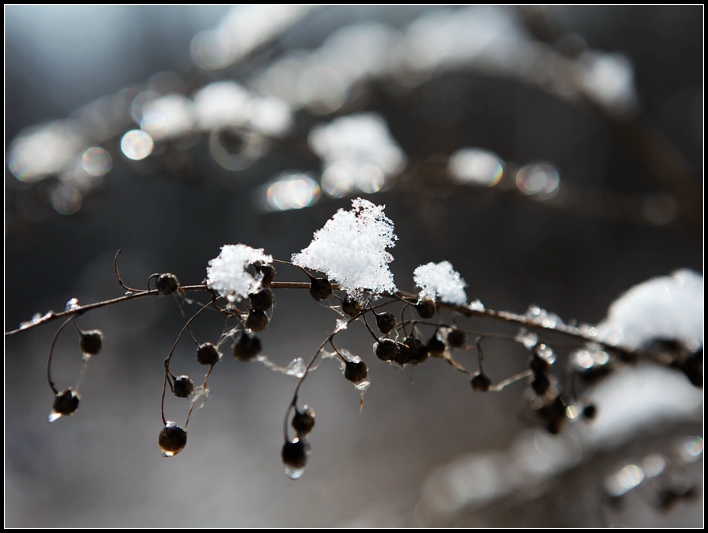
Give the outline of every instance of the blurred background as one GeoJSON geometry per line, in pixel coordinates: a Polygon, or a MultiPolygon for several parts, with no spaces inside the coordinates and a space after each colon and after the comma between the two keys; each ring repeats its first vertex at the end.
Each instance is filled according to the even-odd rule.
{"type": "MultiPolygon", "coordinates": [[[[398,288],[413,291],[412,271],[420,264],[449,260],[468,283],[467,296],[493,309],[520,312],[534,303],[568,321],[598,323],[613,300],[634,284],[686,267],[702,273],[703,7],[432,7],[6,6],[5,331],[74,297],[83,303],[119,296],[111,262],[120,248],[123,281],[139,288],[152,272],[173,272],[185,284],[199,283],[223,244],[245,243],[285,260],[309,244],[315,230],[358,195],[385,206],[399,237],[391,267],[398,288]]],[[[474,394],[465,378],[438,360],[403,372],[377,361],[363,325],[353,324],[338,343],[368,361],[372,383],[360,415],[358,395],[329,360],[307,379],[299,398],[317,411],[310,463],[297,483],[282,475],[282,420],[297,381],[255,364],[236,363],[228,353],[210,378],[211,398],[190,420],[188,445],[178,457],[164,460],[158,450],[163,360],[193,307],[170,297],[115,305],[80,318],[81,328],[102,328],[106,342],[81,383],[82,406],[75,416],[47,424],[52,398],[46,383],[45,361],[55,328],[51,325],[5,338],[5,520],[8,527],[188,527],[639,526],[701,526],[702,502],[662,500],[666,486],[702,486],[702,395],[679,374],[640,368],[596,393],[621,422],[604,425],[602,407],[594,427],[575,424],[556,439],[536,429],[524,411],[522,382],[496,394],[474,394]],[[619,502],[605,496],[616,472],[628,474],[628,464],[643,467],[619,502]]],[[[271,324],[262,336],[266,354],[280,364],[313,354],[339,316],[303,291],[279,291],[271,324]]],[[[524,368],[528,355],[520,346],[489,342],[484,367],[496,382],[524,368]]],[[[53,372],[60,389],[76,381],[81,360],[69,330],[58,341],[53,372]]],[[[173,359],[179,372],[200,375],[190,343],[182,343],[173,359]]],[[[217,339],[224,321],[209,315],[195,325],[197,337],[217,339]]],[[[167,399],[167,417],[183,421],[185,404],[167,399]]],[[[278,280],[305,281],[301,271],[279,267],[278,280]]],[[[495,325],[472,321],[465,327],[494,332],[495,325]]],[[[471,351],[460,360],[476,369],[471,351]]]]}

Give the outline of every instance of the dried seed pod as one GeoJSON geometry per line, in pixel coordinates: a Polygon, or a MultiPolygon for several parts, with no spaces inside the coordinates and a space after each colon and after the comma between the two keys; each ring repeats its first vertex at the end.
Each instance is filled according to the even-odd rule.
{"type": "Polygon", "coordinates": [[[531,383],[531,387],[538,396],[543,396],[547,392],[550,387],[551,383],[549,377],[544,373],[535,374],[531,383]]]}
{"type": "Polygon", "coordinates": [[[440,340],[434,335],[428,342],[426,346],[427,353],[431,357],[441,357],[445,350],[445,343],[440,340]]]}
{"type": "Polygon", "coordinates": [[[245,362],[251,361],[253,359],[262,351],[262,343],[258,337],[243,332],[233,348],[234,357],[238,360],[245,362]]]}
{"type": "Polygon", "coordinates": [[[342,311],[349,316],[353,317],[357,315],[362,311],[362,307],[360,303],[355,299],[346,296],[342,301],[342,311]]]}
{"type": "Polygon", "coordinates": [[[311,278],[310,286],[309,291],[311,295],[316,301],[320,301],[324,300],[332,294],[332,286],[330,282],[327,278],[311,278]]]}
{"type": "Polygon", "coordinates": [[[419,339],[412,335],[405,338],[403,342],[408,348],[408,355],[406,363],[413,365],[419,364],[425,361],[428,356],[426,348],[419,339]]]}
{"type": "Polygon", "coordinates": [[[52,408],[53,410],[53,414],[64,416],[73,415],[78,408],[80,397],[78,393],[72,389],[67,389],[56,394],[52,408]]]}
{"type": "Polygon", "coordinates": [[[251,307],[255,310],[263,311],[267,311],[273,304],[274,299],[274,295],[272,290],[268,288],[264,288],[253,294],[249,296],[251,307]]]}
{"type": "Polygon", "coordinates": [[[355,362],[351,361],[347,361],[345,365],[345,378],[349,381],[353,383],[359,383],[363,381],[367,378],[368,374],[368,367],[364,361],[355,362]]]}
{"type": "Polygon", "coordinates": [[[302,439],[310,433],[315,425],[315,414],[313,410],[306,405],[302,409],[297,409],[293,418],[291,424],[297,433],[299,438],[302,439]]]}
{"type": "Polygon", "coordinates": [[[374,352],[379,359],[389,362],[395,359],[400,349],[399,344],[391,339],[384,338],[380,338],[374,345],[374,352]]]}
{"type": "Polygon", "coordinates": [[[467,338],[466,334],[464,331],[454,328],[449,331],[447,337],[447,341],[449,346],[453,348],[461,348],[465,346],[467,338]]]}
{"type": "Polygon", "coordinates": [[[270,265],[260,265],[256,264],[258,265],[254,265],[256,272],[262,275],[261,284],[264,287],[270,287],[275,279],[276,275],[276,270],[274,266],[270,265]]]}
{"type": "Polygon", "coordinates": [[[390,333],[395,327],[397,322],[396,317],[392,314],[388,312],[382,312],[384,313],[377,314],[376,317],[377,326],[381,333],[385,335],[390,333]]]}
{"type": "Polygon", "coordinates": [[[203,365],[212,366],[216,364],[220,359],[222,355],[218,350],[215,345],[210,342],[206,342],[198,346],[196,353],[196,358],[199,363],[203,365]]]}
{"type": "Polygon", "coordinates": [[[478,371],[471,380],[471,384],[472,388],[476,391],[482,392],[486,392],[490,389],[492,384],[492,380],[485,374],[478,371]]]}
{"type": "Polygon", "coordinates": [[[291,441],[284,444],[281,453],[281,455],[286,475],[291,479],[297,479],[302,476],[307,463],[310,449],[309,445],[306,441],[296,438],[291,441]]]}
{"type": "Polygon", "coordinates": [[[175,455],[182,451],[186,445],[187,439],[187,434],[185,430],[174,422],[168,421],[165,426],[160,432],[158,440],[159,446],[164,457],[170,457],[175,455]]]}
{"type": "Polygon", "coordinates": [[[268,317],[264,311],[256,310],[255,309],[250,311],[246,320],[246,327],[256,332],[264,330],[267,326],[269,322],[268,317]]]}
{"type": "Polygon", "coordinates": [[[550,363],[545,359],[534,353],[529,366],[535,375],[541,374],[545,374],[550,368],[550,363]]]}
{"type": "Polygon", "coordinates": [[[435,315],[436,311],[436,303],[432,299],[428,298],[424,298],[415,306],[418,313],[421,318],[426,319],[430,319],[435,315]]]}
{"type": "Polygon", "coordinates": [[[103,334],[100,330],[96,329],[95,330],[83,331],[80,332],[80,348],[85,355],[95,355],[99,353],[102,347],[103,334]]]}
{"type": "Polygon", "coordinates": [[[159,276],[156,281],[156,287],[160,295],[168,295],[176,292],[179,287],[179,283],[178,279],[174,274],[170,273],[164,273],[159,276]]]}
{"type": "Polygon", "coordinates": [[[174,379],[173,388],[173,393],[176,397],[183,398],[187,398],[194,390],[194,385],[192,380],[189,376],[185,375],[181,375],[174,379]]]}

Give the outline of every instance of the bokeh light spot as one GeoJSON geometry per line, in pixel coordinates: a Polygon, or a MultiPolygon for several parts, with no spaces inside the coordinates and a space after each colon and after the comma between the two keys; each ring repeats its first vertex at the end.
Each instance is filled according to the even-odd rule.
{"type": "Polygon", "coordinates": [[[100,147],[90,147],[82,154],[82,167],[85,172],[92,176],[100,176],[104,175],[110,171],[112,164],[112,159],[109,153],[104,149],[100,147]]]}
{"type": "Polygon", "coordinates": [[[154,143],[152,137],[147,133],[141,130],[130,130],[121,138],[121,149],[125,156],[132,160],[141,160],[149,156],[154,147],[154,143]]]}

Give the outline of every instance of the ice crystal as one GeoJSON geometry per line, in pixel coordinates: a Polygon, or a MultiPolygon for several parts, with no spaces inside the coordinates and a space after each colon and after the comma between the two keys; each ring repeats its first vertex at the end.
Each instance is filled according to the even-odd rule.
{"type": "Polygon", "coordinates": [[[607,317],[597,328],[597,338],[605,342],[621,345],[628,348],[637,348],[659,337],[681,340],[692,346],[698,347],[702,343],[703,331],[703,276],[688,269],[675,271],[671,276],[656,277],[631,288],[610,306],[607,317]]]}
{"type": "Polygon", "coordinates": [[[314,234],[314,238],[308,247],[292,256],[292,261],[296,265],[325,273],[330,281],[338,283],[343,291],[354,297],[366,290],[376,293],[397,291],[388,265],[394,258],[386,249],[394,246],[397,239],[392,221],[384,215],[384,206],[378,206],[364,199],[358,198],[352,201],[353,209],[349,211],[341,209],[319,230],[314,234]]]}
{"type": "Polygon", "coordinates": [[[422,265],[415,269],[414,274],[414,281],[421,290],[419,296],[421,299],[426,298],[430,298],[434,300],[438,297],[441,301],[453,304],[464,305],[467,299],[464,289],[466,285],[465,281],[461,278],[460,274],[454,270],[450,262],[444,261],[440,263],[430,263],[422,265]]]}
{"type": "Polygon", "coordinates": [[[226,245],[221,248],[221,252],[217,258],[210,260],[207,269],[207,286],[211,289],[215,290],[222,296],[232,303],[239,301],[260,290],[262,275],[253,276],[245,269],[255,263],[268,264],[272,263],[272,256],[266,255],[262,249],[254,249],[241,243],[236,245],[226,245]]]}

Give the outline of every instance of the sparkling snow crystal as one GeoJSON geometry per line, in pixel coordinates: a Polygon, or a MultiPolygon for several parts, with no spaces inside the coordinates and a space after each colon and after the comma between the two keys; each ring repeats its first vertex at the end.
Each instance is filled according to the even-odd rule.
{"type": "Polygon", "coordinates": [[[440,263],[430,263],[422,265],[415,269],[414,274],[414,281],[418,287],[422,288],[419,295],[421,299],[426,298],[430,298],[434,300],[438,297],[441,301],[453,304],[464,305],[467,299],[464,289],[466,285],[465,281],[461,278],[460,274],[454,270],[450,262],[444,261],[440,263]]]}
{"type": "Polygon", "coordinates": [[[637,348],[656,338],[664,338],[681,340],[692,346],[702,345],[703,331],[703,275],[685,269],[676,271],[670,276],[656,277],[631,288],[610,306],[607,317],[597,328],[598,339],[630,348],[637,348]]]}
{"type": "Polygon", "coordinates": [[[268,264],[272,263],[272,256],[266,255],[262,249],[254,249],[241,243],[236,245],[226,245],[222,247],[221,252],[217,258],[210,260],[207,269],[207,286],[211,289],[216,290],[222,296],[232,303],[240,300],[257,291],[261,288],[261,279],[253,277],[246,269],[249,265],[256,263],[268,264]]]}
{"type": "Polygon", "coordinates": [[[293,255],[292,261],[296,265],[325,273],[330,281],[339,283],[342,290],[353,296],[359,295],[366,289],[374,293],[391,292],[396,290],[388,265],[394,258],[385,249],[394,246],[396,238],[392,221],[385,216],[382,206],[377,206],[366,200],[358,198],[352,201],[353,208],[350,212],[341,209],[319,230],[314,234],[314,238],[310,245],[299,253],[293,255]]]}

